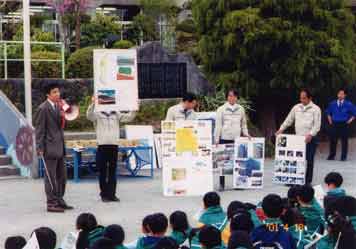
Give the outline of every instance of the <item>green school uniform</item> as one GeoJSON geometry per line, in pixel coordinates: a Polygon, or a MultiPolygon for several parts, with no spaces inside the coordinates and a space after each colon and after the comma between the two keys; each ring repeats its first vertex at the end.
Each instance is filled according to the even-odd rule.
{"type": "Polygon", "coordinates": [[[346,191],[343,189],[339,187],[340,188],[336,188],[331,190],[327,192],[327,196],[340,197],[346,196],[346,191]]]}
{"type": "Polygon", "coordinates": [[[253,222],[255,228],[260,226],[261,224],[262,226],[262,223],[258,217],[255,211],[255,210],[254,210],[251,209],[247,211],[250,213],[252,222],[253,222]]]}
{"type": "Polygon", "coordinates": [[[300,213],[304,216],[306,224],[307,234],[310,235],[317,231],[322,227],[324,227],[325,223],[324,215],[324,211],[317,202],[316,200],[313,200],[310,206],[300,206],[299,209],[300,213]]]}
{"type": "Polygon", "coordinates": [[[119,245],[114,248],[116,249],[129,249],[125,246],[123,245],[119,245]]]}
{"type": "MultiPolygon", "coordinates": [[[[224,211],[221,206],[215,206],[213,207],[207,208],[200,217],[199,220],[200,226],[209,225],[216,227],[216,228],[220,230],[223,234],[226,227],[227,229],[228,219],[226,214],[224,211]]],[[[191,247],[191,249],[194,249],[201,248],[201,246],[198,238],[198,234],[192,238],[191,247]]]]}
{"type": "Polygon", "coordinates": [[[89,233],[88,238],[89,247],[93,245],[96,241],[103,237],[103,233],[105,229],[105,227],[99,226],[93,230],[89,233]]]}
{"type": "Polygon", "coordinates": [[[332,238],[329,236],[325,236],[325,237],[321,239],[317,242],[316,249],[334,249],[335,247],[336,241],[332,238]]]}
{"type": "Polygon", "coordinates": [[[136,249],[151,249],[155,247],[155,246],[161,238],[160,237],[146,236],[147,237],[142,237],[138,239],[136,247],[136,249]]]}
{"type": "Polygon", "coordinates": [[[192,229],[190,228],[188,228],[184,233],[179,231],[172,231],[172,233],[170,235],[171,238],[176,241],[178,245],[182,245],[188,238],[190,234],[192,229]]]}

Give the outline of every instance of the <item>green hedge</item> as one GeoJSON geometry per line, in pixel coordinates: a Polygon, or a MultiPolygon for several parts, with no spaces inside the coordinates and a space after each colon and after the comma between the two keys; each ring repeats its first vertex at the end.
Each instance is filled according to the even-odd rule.
{"type": "Polygon", "coordinates": [[[120,40],[116,42],[115,42],[113,46],[113,48],[122,49],[128,49],[135,46],[135,44],[128,40],[120,40]]]}
{"type": "Polygon", "coordinates": [[[87,47],[85,48],[79,49],[73,53],[72,53],[68,59],[66,67],[67,74],[67,78],[93,78],[93,50],[99,47],[87,47]]]}
{"type": "MultiPolygon", "coordinates": [[[[32,62],[32,77],[35,78],[61,78],[62,72],[62,66],[61,62],[32,62]]],[[[43,51],[38,51],[31,54],[32,59],[43,59],[58,60],[61,58],[61,54],[57,52],[43,51]]]]}

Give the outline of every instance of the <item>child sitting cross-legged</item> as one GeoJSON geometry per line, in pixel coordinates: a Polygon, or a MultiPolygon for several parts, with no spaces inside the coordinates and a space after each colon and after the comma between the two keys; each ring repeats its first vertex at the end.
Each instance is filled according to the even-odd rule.
{"type": "Polygon", "coordinates": [[[178,245],[182,245],[189,237],[191,233],[192,229],[189,224],[188,219],[186,213],[185,213],[181,211],[175,211],[170,215],[169,220],[170,225],[172,230],[170,237],[176,241],[178,245]]]}
{"type": "Polygon", "coordinates": [[[282,222],[280,218],[282,214],[283,210],[283,203],[281,197],[275,194],[269,194],[263,199],[262,203],[262,207],[263,211],[267,218],[264,220],[264,224],[258,227],[252,232],[251,237],[255,249],[267,248],[271,248],[296,249],[296,243],[292,236],[284,227],[282,222]]]}
{"type": "Polygon", "coordinates": [[[115,248],[116,249],[127,249],[123,244],[123,243],[125,239],[125,233],[123,229],[120,225],[114,225],[116,224],[106,227],[103,233],[103,237],[106,238],[110,239],[113,241],[115,248]]]}
{"type": "Polygon", "coordinates": [[[203,249],[220,249],[224,248],[222,244],[221,236],[220,232],[216,227],[208,225],[202,227],[199,233],[199,241],[203,249]]]}
{"type": "Polygon", "coordinates": [[[328,189],[327,194],[324,198],[324,207],[327,208],[330,204],[330,203],[334,201],[339,197],[347,196],[345,191],[341,186],[343,182],[343,178],[341,174],[337,172],[331,172],[324,177],[324,181],[328,189]]]}

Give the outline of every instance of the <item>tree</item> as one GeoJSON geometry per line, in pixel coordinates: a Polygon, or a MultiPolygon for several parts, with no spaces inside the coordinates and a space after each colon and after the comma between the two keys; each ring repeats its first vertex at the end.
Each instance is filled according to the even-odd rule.
{"type": "Polygon", "coordinates": [[[61,36],[62,34],[61,40],[67,44],[67,39],[66,35],[68,35],[68,31],[66,28],[68,19],[70,15],[74,17],[75,27],[75,41],[76,49],[80,49],[81,31],[81,26],[82,16],[85,15],[87,9],[90,7],[89,0],[47,0],[47,5],[51,6],[55,9],[58,14],[59,20],[60,25],[59,26],[61,36]]]}
{"type": "Polygon", "coordinates": [[[214,81],[239,88],[248,96],[254,100],[259,111],[257,115],[266,136],[271,138],[276,127],[276,115],[291,105],[298,89],[306,87],[316,93],[319,100],[325,98],[325,94],[346,83],[354,83],[356,68],[353,58],[355,54],[355,18],[342,0],[216,0],[197,0],[193,3],[193,15],[199,38],[199,53],[206,71],[214,81]]]}
{"type": "Polygon", "coordinates": [[[106,39],[108,35],[115,35],[120,36],[121,32],[121,26],[118,22],[117,18],[113,16],[108,16],[101,14],[96,14],[92,21],[83,25],[82,24],[81,37],[81,43],[82,47],[98,45],[101,46],[104,44],[104,40],[106,39]]]}

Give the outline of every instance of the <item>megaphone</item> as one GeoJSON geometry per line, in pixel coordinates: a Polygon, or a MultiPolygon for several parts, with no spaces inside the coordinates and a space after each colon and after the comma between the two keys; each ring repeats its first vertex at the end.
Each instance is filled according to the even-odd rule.
{"type": "Polygon", "coordinates": [[[60,100],[60,105],[62,112],[63,110],[65,120],[70,121],[72,121],[78,118],[80,113],[78,105],[70,105],[63,99],[60,100]]]}

